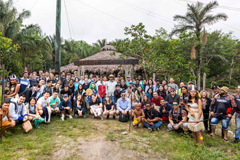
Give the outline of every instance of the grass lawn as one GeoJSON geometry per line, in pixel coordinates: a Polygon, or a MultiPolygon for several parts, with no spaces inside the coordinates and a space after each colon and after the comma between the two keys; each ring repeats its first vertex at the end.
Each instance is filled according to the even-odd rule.
{"type": "MultiPolygon", "coordinates": [[[[41,124],[41,129],[33,129],[28,134],[24,133],[21,127],[17,127],[6,133],[2,144],[0,144],[0,159],[25,159],[103,159],[107,160],[126,159],[201,159],[205,160],[216,159],[240,159],[240,144],[224,143],[219,134],[214,138],[210,138],[204,134],[204,146],[202,150],[195,146],[191,137],[186,137],[181,134],[178,134],[174,132],[167,132],[166,125],[162,126],[160,132],[149,133],[146,129],[141,133],[139,128],[131,128],[131,132],[126,135],[121,134],[124,131],[128,132],[129,123],[122,123],[116,120],[105,120],[86,118],[88,119],[68,119],[63,122],[55,116],[49,124],[41,124]]],[[[232,139],[233,134],[229,134],[229,140],[232,139]]],[[[230,130],[234,131],[235,126],[231,126],[230,130]]]]}

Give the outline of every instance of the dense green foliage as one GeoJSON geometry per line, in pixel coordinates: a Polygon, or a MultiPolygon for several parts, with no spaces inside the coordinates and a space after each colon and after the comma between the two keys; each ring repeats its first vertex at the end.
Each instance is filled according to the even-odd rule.
{"type": "MultiPolygon", "coordinates": [[[[239,72],[240,65],[238,62],[240,54],[240,44],[238,39],[236,39],[232,33],[224,33],[220,30],[210,32],[205,30],[205,26],[218,22],[220,20],[226,20],[228,16],[223,13],[214,15],[208,13],[212,11],[219,4],[216,2],[212,2],[204,6],[202,3],[188,4],[186,15],[178,15],[174,16],[174,20],[179,21],[179,23],[170,34],[163,28],[156,30],[156,34],[153,36],[148,35],[144,25],[141,23],[124,28],[126,39],[116,39],[109,43],[117,48],[117,50],[123,53],[121,57],[129,56],[134,57],[139,59],[143,70],[144,77],[146,78],[154,73],[161,79],[167,79],[172,76],[179,82],[181,81],[196,80],[205,73],[207,74],[207,87],[214,85],[221,85],[236,86],[239,82],[240,76],[239,72]],[[198,75],[200,70],[200,76],[198,75]]],[[[18,53],[9,59],[5,65],[7,70],[20,75],[25,66],[29,71],[38,70],[47,70],[54,68],[55,54],[55,36],[47,36],[42,33],[41,29],[37,24],[23,25],[23,20],[31,16],[30,11],[23,10],[20,14],[13,6],[13,0],[6,1],[0,0],[0,31],[3,37],[11,38],[14,44],[19,44],[18,53]]],[[[62,39],[61,54],[61,65],[63,66],[72,63],[77,60],[90,56],[100,51],[101,47],[107,44],[107,39],[98,40],[93,44],[89,44],[85,41],[65,40],[62,39]]],[[[202,78],[200,82],[202,85],[202,78]]]]}

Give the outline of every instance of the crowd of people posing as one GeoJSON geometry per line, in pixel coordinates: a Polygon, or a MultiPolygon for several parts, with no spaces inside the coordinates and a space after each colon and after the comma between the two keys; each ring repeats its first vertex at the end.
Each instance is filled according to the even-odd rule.
{"type": "Polygon", "coordinates": [[[36,72],[30,73],[24,70],[22,78],[18,78],[13,74],[8,77],[4,98],[0,111],[2,117],[1,121],[3,128],[1,133],[8,129],[21,124],[27,121],[31,121],[34,127],[40,128],[39,124],[43,122],[50,124],[51,116],[58,116],[62,121],[73,118],[72,116],[86,118],[87,113],[93,118],[105,119],[103,117],[115,119],[118,115],[120,121],[125,122],[129,120],[133,121],[132,125],[137,128],[141,123],[141,132],[145,126],[151,132],[159,130],[163,123],[167,123],[168,131],[181,131],[185,134],[192,132],[195,143],[203,144],[202,130],[208,133],[211,138],[215,136],[216,125],[221,121],[223,133],[223,141],[228,142],[227,136],[229,123],[235,113],[236,130],[234,143],[238,143],[240,136],[240,85],[237,89],[238,93],[232,96],[228,92],[228,88],[224,86],[220,88],[216,85],[213,89],[214,94],[211,99],[208,92],[204,90],[200,91],[191,81],[186,84],[182,81],[179,86],[175,84],[173,78],[169,78],[169,84],[166,80],[160,81],[158,78],[155,82],[151,76],[148,80],[143,80],[140,75],[134,80],[127,76],[126,82],[122,76],[113,77],[113,75],[105,76],[86,75],[78,77],[76,71],[74,74],[62,72],[60,77],[58,72],[54,74],[47,72],[39,71],[39,76],[36,72]]]}

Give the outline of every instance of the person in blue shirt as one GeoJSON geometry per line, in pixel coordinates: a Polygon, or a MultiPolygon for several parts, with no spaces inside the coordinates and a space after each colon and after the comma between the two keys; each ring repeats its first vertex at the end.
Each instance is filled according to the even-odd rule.
{"type": "Polygon", "coordinates": [[[127,79],[125,83],[128,87],[129,85],[130,81],[132,84],[131,77],[129,76],[127,76],[127,79]]]}
{"type": "Polygon", "coordinates": [[[125,115],[129,114],[129,109],[130,111],[131,107],[130,99],[126,98],[126,96],[124,92],[121,92],[121,99],[120,97],[117,101],[117,109],[116,114],[119,115],[120,113],[120,112],[125,115]]]}
{"type": "Polygon", "coordinates": [[[70,100],[68,99],[68,95],[66,94],[63,95],[63,100],[61,102],[59,106],[59,110],[61,111],[62,117],[61,116],[62,120],[63,121],[64,121],[65,115],[66,114],[64,113],[69,114],[69,118],[72,119],[71,112],[72,114],[72,104],[70,100]]]}
{"type": "Polygon", "coordinates": [[[23,73],[23,78],[20,78],[20,86],[21,84],[20,89],[19,94],[20,92],[20,94],[26,90],[26,89],[30,87],[30,81],[28,79],[28,75],[29,73],[26,69],[23,73]]]}
{"type": "Polygon", "coordinates": [[[149,87],[146,94],[149,98],[151,102],[153,95],[153,88],[150,87],[150,89],[149,87]]]}

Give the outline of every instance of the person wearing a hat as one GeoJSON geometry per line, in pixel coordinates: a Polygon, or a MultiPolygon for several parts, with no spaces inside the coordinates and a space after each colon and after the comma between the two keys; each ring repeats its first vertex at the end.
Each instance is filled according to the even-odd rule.
{"type": "Polygon", "coordinates": [[[160,80],[158,79],[157,78],[156,83],[153,88],[153,92],[157,92],[160,86],[160,80]]]}
{"type": "Polygon", "coordinates": [[[17,79],[16,75],[12,74],[9,78],[10,78],[10,85],[8,89],[6,87],[4,98],[17,98],[19,97],[18,93],[20,88],[20,84],[17,83],[17,79]]]}
{"type": "Polygon", "coordinates": [[[228,127],[232,116],[236,110],[237,105],[235,100],[233,96],[229,95],[228,92],[229,88],[225,86],[224,86],[219,89],[220,91],[218,98],[214,98],[211,103],[211,113],[210,113],[213,118],[211,120],[211,128],[212,132],[209,136],[213,137],[215,136],[215,132],[216,126],[219,122],[220,120],[222,123],[222,128],[224,137],[223,138],[225,142],[228,142],[227,136],[228,132],[228,127]]]}
{"type": "Polygon", "coordinates": [[[198,96],[198,94],[195,86],[193,85],[192,85],[189,90],[190,92],[188,98],[186,102],[185,107],[188,112],[188,117],[189,119],[188,124],[188,128],[192,131],[195,144],[199,141],[200,147],[202,147],[203,142],[202,131],[204,131],[203,117],[202,110],[202,102],[198,96]]]}
{"type": "Polygon", "coordinates": [[[115,105],[114,101],[115,102],[114,98],[114,94],[115,88],[117,84],[117,83],[118,82],[114,81],[114,77],[111,73],[111,75],[109,75],[109,80],[106,85],[106,93],[109,97],[110,95],[110,99],[115,105]]]}
{"type": "Polygon", "coordinates": [[[20,89],[19,93],[21,94],[23,92],[28,88],[30,87],[30,81],[28,79],[29,72],[26,70],[24,71],[23,72],[23,76],[24,77],[20,78],[20,89]]]}
{"type": "Polygon", "coordinates": [[[129,85],[129,84],[131,81],[132,83],[131,78],[130,76],[127,76],[127,79],[125,83],[128,87],[129,85]]]}
{"type": "Polygon", "coordinates": [[[65,114],[69,114],[69,118],[72,119],[72,114],[71,116],[72,112],[72,104],[70,99],[69,101],[69,98],[67,94],[64,94],[63,96],[63,100],[61,102],[59,106],[59,110],[61,111],[62,116],[61,118],[63,122],[65,118],[65,114]]]}

